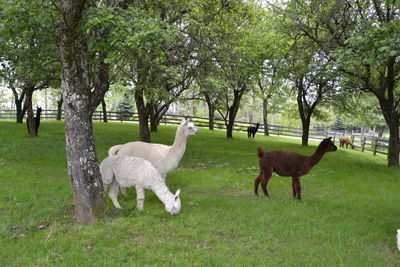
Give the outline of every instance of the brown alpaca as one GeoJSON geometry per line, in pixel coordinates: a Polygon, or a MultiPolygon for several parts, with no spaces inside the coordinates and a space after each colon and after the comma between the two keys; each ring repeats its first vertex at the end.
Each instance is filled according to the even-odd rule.
{"type": "Polygon", "coordinates": [[[343,136],[339,138],[340,146],[340,147],[344,147],[345,144],[347,149],[349,144],[353,150],[355,147],[355,146],[352,142],[350,138],[345,136],[343,136]]]}
{"type": "Polygon", "coordinates": [[[254,189],[255,194],[258,195],[258,187],[260,183],[265,196],[269,196],[267,189],[267,185],[273,172],[277,173],[280,176],[292,176],[292,183],[293,197],[301,199],[301,194],[300,177],[308,173],[312,167],[316,165],[322,158],[326,152],[336,151],[337,149],[330,137],[323,140],[319,145],[313,155],[307,156],[294,152],[276,150],[265,152],[263,148],[259,147],[258,149],[258,153],[260,169],[260,173],[255,180],[254,189]]]}

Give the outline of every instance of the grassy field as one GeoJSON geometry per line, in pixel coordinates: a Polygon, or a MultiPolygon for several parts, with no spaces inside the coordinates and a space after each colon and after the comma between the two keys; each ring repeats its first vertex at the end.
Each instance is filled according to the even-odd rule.
{"type": "MultiPolygon", "coordinates": [[[[146,192],[145,210],[140,212],[135,209],[135,189],[128,189],[129,197],[118,196],[123,210],[116,210],[107,196],[107,210],[96,225],[85,226],[74,223],[72,192],[67,177],[63,123],[42,121],[39,138],[31,139],[26,132],[26,126],[9,121],[0,121],[0,266],[51,265],[74,266],[169,265],[190,266],[400,266],[400,255],[396,247],[396,229],[400,228],[400,169],[386,167],[385,157],[343,149],[325,155],[321,162],[302,178],[302,202],[292,199],[291,178],[273,177],[269,184],[270,199],[253,196],[253,183],[258,171],[256,148],[292,150],[311,155],[318,143],[313,141],[309,147],[302,147],[299,140],[258,135],[250,141],[244,133],[234,133],[234,140],[226,140],[224,131],[211,131],[201,128],[198,135],[189,137],[186,152],[178,169],[168,174],[167,183],[171,191],[181,190],[182,209],[178,216],[172,216],[165,212],[163,205],[150,190],[146,192]]],[[[95,123],[96,150],[100,161],[105,157],[110,146],[137,139],[137,124],[95,123]]],[[[158,133],[152,134],[152,142],[172,144],[177,126],[161,126],[158,133]]]]}

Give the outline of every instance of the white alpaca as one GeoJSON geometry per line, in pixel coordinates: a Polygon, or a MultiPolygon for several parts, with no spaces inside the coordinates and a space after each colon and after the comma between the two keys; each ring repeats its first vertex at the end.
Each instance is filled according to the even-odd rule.
{"type": "Polygon", "coordinates": [[[165,180],[167,173],[175,169],[178,165],[184,154],[186,147],[186,143],[188,135],[194,135],[199,132],[189,120],[183,120],[176,132],[175,140],[172,146],[169,146],[161,144],[156,144],[137,141],[111,147],[108,152],[109,156],[120,155],[131,155],[145,159],[151,163],[160,172],[165,180]]]}
{"type": "Polygon", "coordinates": [[[100,163],[100,171],[105,190],[105,192],[109,184],[111,185],[109,195],[115,207],[121,209],[117,199],[118,191],[119,186],[124,187],[128,187],[135,186],[137,197],[137,210],[143,210],[145,196],[144,189],[151,189],[164,204],[166,211],[173,215],[178,214],[181,208],[181,202],[179,197],[180,189],[178,189],[175,195],[171,193],[166,185],[165,180],[149,161],[141,158],[125,155],[117,155],[115,156],[107,157],[100,163]]]}

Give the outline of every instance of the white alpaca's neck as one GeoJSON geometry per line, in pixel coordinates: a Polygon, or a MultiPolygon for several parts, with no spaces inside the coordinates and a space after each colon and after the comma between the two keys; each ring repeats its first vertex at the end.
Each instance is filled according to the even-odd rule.
{"type": "Polygon", "coordinates": [[[170,163],[170,165],[172,169],[176,168],[178,164],[183,156],[185,152],[187,140],[187,136],[184,134],[182,129],[178,127],[173,145],[171,146],[169,150],[167,159],[170,163]]]}
{"type": "Polygon", "coordinates": [[[174,196],[169,190],[165,184],[166,183],[161,183],[163,184],[157,184],[157,186],[153,188],[152,189],[152,190],[160,200],[161,201],[167,206],[168,204],[168,206],[172,205],[173,202],[175,198],[174,197],[174,196]]]}

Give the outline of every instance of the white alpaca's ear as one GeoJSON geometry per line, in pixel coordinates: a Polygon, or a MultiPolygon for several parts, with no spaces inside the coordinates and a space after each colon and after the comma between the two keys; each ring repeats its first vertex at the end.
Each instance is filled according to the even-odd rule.
{"type": "Polygon", "coordinates": [[[180,189],[178,189],[175,194],[175,199],[176,201],[179,197],[180,193],[180,189]]]}

